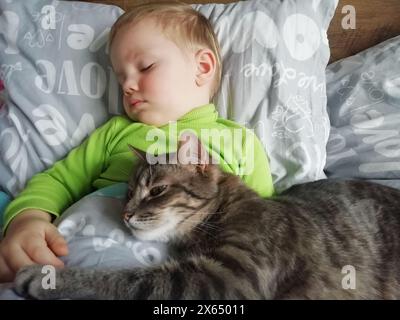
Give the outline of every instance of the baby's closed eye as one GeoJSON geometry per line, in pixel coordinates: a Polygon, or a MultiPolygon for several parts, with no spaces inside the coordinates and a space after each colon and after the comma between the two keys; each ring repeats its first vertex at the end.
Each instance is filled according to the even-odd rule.
{"type": "Polygon", "coordinates": [[[148,64],[141,68],[140,69],[141,72],[144,72],[149,70],[153,67],[155,63],[150,63],[152,64],[148,64]]]}

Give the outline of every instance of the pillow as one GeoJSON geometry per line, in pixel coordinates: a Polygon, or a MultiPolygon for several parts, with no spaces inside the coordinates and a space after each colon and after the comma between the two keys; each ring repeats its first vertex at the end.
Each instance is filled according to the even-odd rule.
{"type": "Polygon", "coordinates": [[[116,268],[124,268],[147,267],[160,264],[165,261],[168,254],[168,245],[160,242],[142,242],[133,237],[123,222],[122,215],[123,209],[126,202],[127,183],[118,183],[101,189],[86,196],[67,209],[63,215],[56,219],[55,224],[68,243],[69,255],[62,258],[66,266],[78,266],[92,268],[116,268]]]}
{"type": "Polygon", "coordinates": [[[6,93],[6,105],[0,109],[0,186],[11,195],[16,195],[32,175],[43,170],[65,155],[92,131],[108,119],[112,113],[120,113],[122,102],[118,89],[118,84],[110,67],[107,45],[108,33],[112,24],[123,11],[115,6],[68,1],[32,0],[16,0],[12,1],[0,1],[0,77],[3,81],[6,93]]]}
{"type": "MultiPolygon", "coordinates": [[[[105,42],[109,28],[122,11],[113,6],[67,1],[34,0],[30,1],[15,0],[0,2],[0,60],[3,80],[6,88],[8,100],[0,119],[0,147],[2,151],[0,162],[0,186],[11,195],[16,195],[33,174],[46,168],[65,155],[70,149],[78,144],[94,129],[114,114],[122,113],[122,104],[115,77],[111,69],[105,42]]],[[[254,129],[265,147],[270,160],[270,165],[276,190],[280,192],[293,184],[324,178],[325,152],[329,129],[329,123],[326,111],[325,70],[330,54],[326,32],[337,5],[338,0],[312,1],[251,0],[229,4],[217,4],[195,5],[213,24],[221,44],[224,63],[222,85],[214,101],[221,116],[238,122],[254,129]]]]}
{"type": "Polygon", "coordinates": [[[328,177],[368,179],[395,187],[400,188],[400,132],[399,128],[400,118],[400,59],[400,35],[351,57],[346,58],[330,65],[327,69],[327,83],[328,111],[331,123],[331,132],[327,146],[327,162],[325,170],[328,177]]]}
{"type": "Polygon", "coordinates": [[[257,1],[245,1],[229,4],[217,4],[197,5],[193,6],[208,17],[213,25],[221,46],[223,64],[223,75],[221,88],[215,100],[220,116],[234,120],[254,130],[264,145],[268,155],[275,188],[279,193],[292,185],[325,178],[323,170],[326,158],[326,145],[329,134],[329,121],[326,110],[326,94],[325,71],[330,55],[326,31],[335,11],[338,1],[334,0],[322,1],[303,1],[259,0],[257,1]]]}

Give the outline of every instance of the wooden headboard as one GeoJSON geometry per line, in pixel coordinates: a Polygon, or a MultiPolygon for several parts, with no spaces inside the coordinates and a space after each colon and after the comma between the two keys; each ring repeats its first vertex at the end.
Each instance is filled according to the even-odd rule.
{"type": "MultiPolygon", "coordinates": [[[[331,51],[331,62],[347,57],[373,46],[387,39],[400,35],[400,0],[340,0],[334,17],[328,30],[328,35],[331,51]],[[356,23],[355,29],[343,29],[342,22],[346,22],[346,16],[350,13],[347,10],[349,5],[353,7],[355,11],[356,23]]],[[[150,0],[86,0],[84,1],[112,4],[117,5],[127,11],[132,4],[142,2],[150,2],[150,0]]],[[[188,3],[227,3],[236,2],[235,0],[182,0],[188,3]]]]}

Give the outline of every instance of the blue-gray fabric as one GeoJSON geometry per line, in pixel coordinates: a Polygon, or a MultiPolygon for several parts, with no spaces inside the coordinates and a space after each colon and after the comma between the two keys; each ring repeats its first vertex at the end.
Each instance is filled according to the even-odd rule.
{"type": "Polygon", "coordinates": [[[328,177],[343,178],[356,178],[369,180],[395,187],[400,188],[400,133],[399,129],[400,113],[400,35],[351,57],[346,58],[330,65],[327,69],[327,85],[328,109],[331,125],[331,132],[327,148],[327,161],[325,170],[328,177]]]}

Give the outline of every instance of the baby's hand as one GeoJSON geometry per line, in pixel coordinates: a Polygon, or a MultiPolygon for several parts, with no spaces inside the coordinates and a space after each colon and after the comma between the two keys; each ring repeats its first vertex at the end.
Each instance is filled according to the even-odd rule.
{"type": "Polygon", "coordinates": [[[51,218],[48,213],[38,210],[26,210],[13,219],[7,229],[6,235],[0,243],[0,282],[6,282],[13,281],[16,273],[21,267],[34,264],[51,265],[58,267],[64,267],[63,262],[56,256],[64,256],[68,254],[68,248],[65,240],[54,225],[50,222],[51,218]]]}

